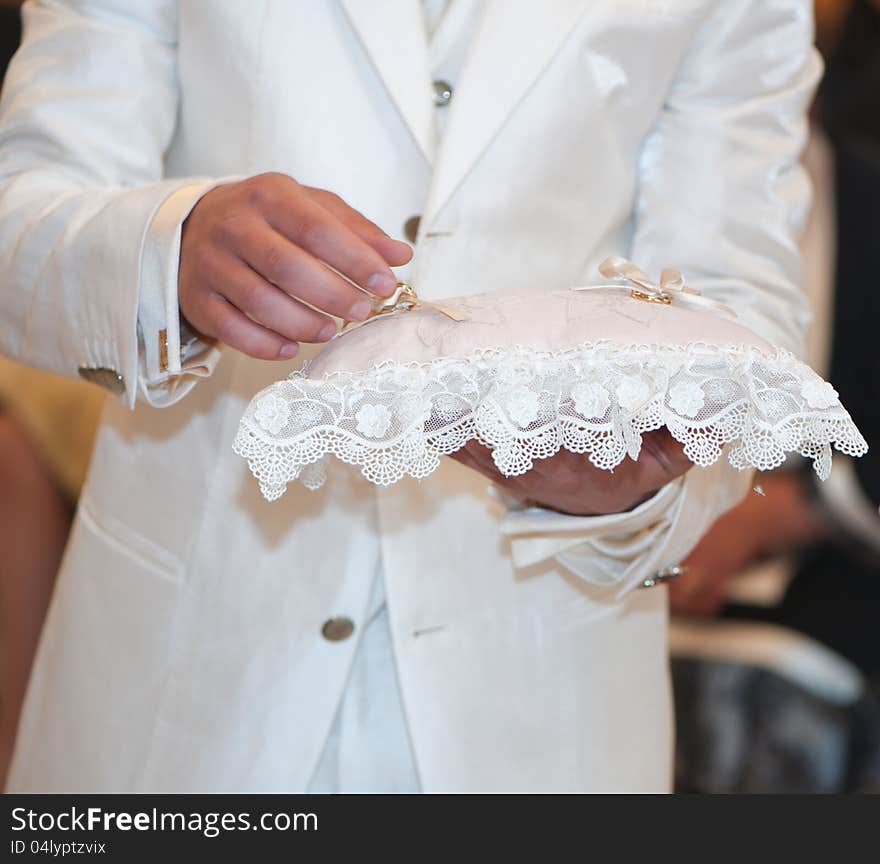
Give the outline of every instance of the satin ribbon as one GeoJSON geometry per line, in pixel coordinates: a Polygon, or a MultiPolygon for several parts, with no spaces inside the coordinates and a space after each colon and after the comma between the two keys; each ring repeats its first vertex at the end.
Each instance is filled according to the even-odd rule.
{"type": "Polygon", "coordinates": [[[719,302],[705,297],[696,289],[686,286],[681,273],[673,268],[664,268],[661,274],[659,283],[653,281],[633,263],[620,256],[610,256],[600,264],[599,271],[603,276],[628,282],[630,286],[615,284],[581,286],[570,289],[576,291],[584,291],[610,288],[628,290],[632,298],[663,305],[678,304],[695,308],[707,309],[737,318],[736,312],[731,308],[719,302]]]}
{"type": "MultiPolygon", "coordinates": [[[[677,304],[715,311],[733,317],[738,317],[733,309],[721,303],[702,296],[698,290],[685,285],[682,274],[673,268],[663,268],[659,282],[655,282],[631,262],[619,256],[610,256],[600,264],[599,271],[603,276],[628,282],[630,287],[620,284],[604,284],[572,287],[572,291],[584,291],[604,289],[627,289],[633,298],[663,305],[677,304]]],[[[400,282],[394,294],[385,300],[376,300],[370,316],[362,322],[345,321],[337,336],[381,318],[418,308],[427,308],[435,310],[456,321],[467,320],[467,315],[461,311],[421,299],[409,284],[400,282]]]]}
{"type": "Polygon", "coordinates": [[[340,335],[381,318],[418,308],[429,308],[437,311],[456,321],[466,320],[467,316],[464,312],[419,298],[413,288],[407,283],[399,282],[393,295],[385,300],[374,300],[373,310],[368,318],[360,322],[344,321],[342,326],[336,335],[340,335]]]}

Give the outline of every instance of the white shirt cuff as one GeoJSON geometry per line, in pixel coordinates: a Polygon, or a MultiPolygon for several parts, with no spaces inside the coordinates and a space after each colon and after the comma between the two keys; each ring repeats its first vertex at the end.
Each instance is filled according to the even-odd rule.
{"type": "Polygon", "coordinates": [[[650,499],[628,513],[593,517],[570,516],[536,508],[516,508],[516,502],[507,499],[508,514],[502,519],[501,532],[510,537],[513,562],[516,567],[528,567],[553,558],[566,569],[586,581],[603,586],[618,585],[616,596],[620,597],[661,571],[682,562],[717,518],[741,501],[753,482],[752,470],[740,471],[730,465],[726,454],[709,467],[694,466],[682,477],[664,487],[650,499]]]}
{"type": "Polygon", "coordinates": [[[138,298],[138,326],[142,344],[140,378],[142,395],[152,405],[167,405],[179,400],[201,378],[210,376],[221,354],[213,341],[206,340],[182,326],[178,302],[178,280],[182,227],[184,221],[201,198],[217,186],[236,181],[238,176],[217,180],[187,180],[167,197],[159,207],[147,229],[142,252],[140,288],[138,298]]]}
{"type": "Polygon", "coordinates": [[[595,584],[606,585],[619,581],[633,560],[643,556],[668,531],[682,493],[683,481],[679,479],[660,489],[655,495],[632,510],[625,513],[585,517],[562,514],[536,507],[509,509],[501,525],[501,532],[510,537],[512,558],[515,566],[521,568],[533,565],[552,557],[581,577],[595,584]]]}

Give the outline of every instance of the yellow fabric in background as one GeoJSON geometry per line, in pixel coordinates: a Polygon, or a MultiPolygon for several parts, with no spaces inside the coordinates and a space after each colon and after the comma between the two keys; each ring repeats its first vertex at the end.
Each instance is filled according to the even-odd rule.
{"type": "Polygon", "coordinates": [[[99,388],[84,382],[74,381],[25,367],[4,358],[0,358],[0,412],[6,412],[17,420],[28,434],[31,442],[44,459],[65,494],[75,501],[79,494],[87,471],[99,418],[106,396],[99,388]]]}
{"type": "MultiPolygon", "coordinates": [[[[0,413],[7,413],[16,419],[26,432],[33,445],[42,456],[65,494],[75,501],[79,494],[87,471],[98,421],[106,395],[95,386],[34,370],[0,357],[0,413]]],[[[21,6],[21,0],[0,0],[0,7],[7,9],[21,6]]],[[[0,80],[8,57],[0,57],[0,80]]]]}

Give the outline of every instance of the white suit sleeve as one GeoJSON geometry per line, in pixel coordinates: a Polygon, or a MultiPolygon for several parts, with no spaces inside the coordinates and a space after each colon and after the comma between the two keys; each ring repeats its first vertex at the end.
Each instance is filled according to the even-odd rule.
{"type": "MultiPolygon", "coordinates": [[[[668,266],[682,270],[689,285],[737,310],[738,320],[777,346],[800,354],[809,316],[801,285],[798,239],[809,204],[809,186],[799,161],[807,133],[806,112],[822,67],[812,44],[812,12],[810,0],[742,0],[736,3],[710,4],[670,86],[668,97],[642,150],[632,246],[628,256],[649,274],[668,266]]],[[[597,583],[619,583],[623,592],[658,571],[681,561],[720,514],[736,505],[750,488],[751,472],[737,472],[723,458],[709,469],[696,468],[632,512],[615,516],[575,518],[536,510],[510,511],[501,529],[511,537],[514,559],[524,564],[555,555],[562,564],[584,578],[597,583]]]]}
{"type": "MultiPolygon", "coordinates": [[[[103,384],[132,406],[139,392],[149,397],[154,384],[139,335],[138,312],[140,294],[157,296],[164,289],[158,282],[159,260],[173,261],[180,232],[167,231],[167,214],[181,203],[175,193],[200,181],[190,178],[163,180],[163,157],[174,132],[178,103],[176,59],[177,0],[43,0],[23,6],[23,43],[9,67],[0,104],[0,266],[5,277],[0,295],[0,351],[24,363],[103,384]]],[[[201,347],[200,374],[207,374],[214,360],[207,345],[201,347]]]]}

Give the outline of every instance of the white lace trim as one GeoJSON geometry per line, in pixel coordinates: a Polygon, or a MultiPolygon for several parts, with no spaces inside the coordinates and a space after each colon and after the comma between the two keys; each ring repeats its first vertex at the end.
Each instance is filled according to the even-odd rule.
{"type": "Polygon", "coordinates": [[[772,470],[792,452],[813,459],[816,472],[823,480],[830,472],[831,446],[853,457],[866,453],[867,445],[831,386],[789,353],[780,350],[771,358],[748,346],[716,347],[695,342],[685,347],[588,343],[574,349],[544,353],[520,346],[477,351],[467,357],[447,357],[420,364],[386,361],[362,372],[339,372],[311,381],[306,368],[260,392],[247,407],[233,449],[246,459],[266,498],[275,501],[296,478],[312,489],[324,483],[324,458],[329,454],[360,468],[365,479],[386,487],[406,476],[425,478],[437,468],[441,458],[475,439],[491,449],[500,472],[511,477],[528,471],[535,460],[550,457],[562,448],[585,455],[599,468],[611,470],[627,456],[638,458],[643,433],[665,426],[696,465],[707,466],[717,461],[727,443],[729,462],[738,469],[772,470]]]}

